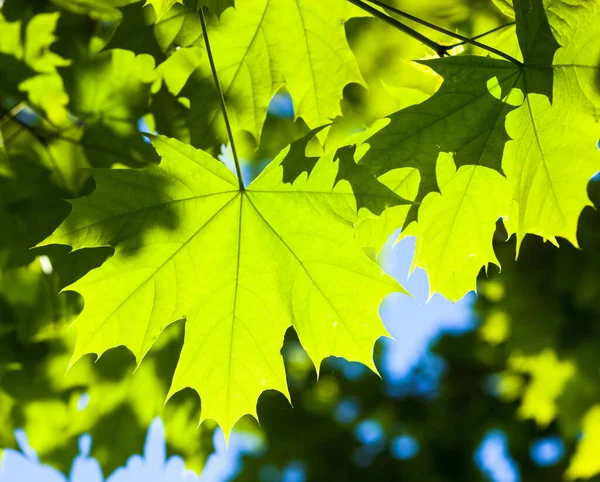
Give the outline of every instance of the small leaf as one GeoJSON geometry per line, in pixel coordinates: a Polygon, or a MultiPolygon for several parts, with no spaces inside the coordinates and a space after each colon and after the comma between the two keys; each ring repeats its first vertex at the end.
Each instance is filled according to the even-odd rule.
{"type": "Polygon", "coordinates": [[[171,8],[175,3],[183,4],[183,0],[146,0],[145,6],[152,5],[156,13],[157,20],[161,20],[161,19],[171,8]]]}
{"type": "Polygon", "coordinates": [[[418,224],[411,232],[417,239],[416,253],[413,262],[413,269],[421,266],[428,274],[431,295],[437,291],[455,302],[471,290],[476,291],[476,282],[480,269],[490,263],[500,265],[493,251],[492,241],[497,221],[508,209],[510,202],[510,190],[505,178],[498,173],[488,168],[479,166],[464,166],[456,170],[451,156],[440,154],[437,170],[441,193],[429,193],[420,206],[418,224]]]}
{"type": "Polygon", "coordinates": [[[424,102],[399,111],[389,116],[390,123],[365,142],[371,147],[360,161],[378,176],[393,169],[408,167],[418,168],[422,180],[417,201],[422,199],[429,192],[438,191],[435,170],[439,152],[452,152],[457,167],[471,164],[485,166],[501,171],[501,162],[504,145],[509,139],[504,126],[506,116],[514,107],[503,101],[503,94],[511,89],[519,79],[519,70],[507,61],[470,56],[429,61],[425,63],[444,78],[441,88],[429,99],[424,102]]]}
{"type": "Polygon", "coordinates": [[[150,86],[155,79],[154,61],[152,57],[146,54],[136,56],[129,51],[115,49],[107,52],[103,52],[76,64],[63,71],[66,89],[70,97],[69,109],[85,124],[85,133],[82,139],[82,144],[92,165],[97,166],[109,166],[116,163],[131,165],[138,165],[156,160],[154,151],[143,139],[138,130],[137,122],[148,110],[150,86]]]}

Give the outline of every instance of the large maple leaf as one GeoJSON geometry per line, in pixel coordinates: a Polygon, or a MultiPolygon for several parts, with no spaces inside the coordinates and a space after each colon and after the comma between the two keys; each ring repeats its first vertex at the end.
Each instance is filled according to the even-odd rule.
{"type": "Polygon", "coordinates": [[[44,244],[67,244],[75,248],[114,245],[115,256],[68,288],[84,295],[85,308],[75,323],[78,333],[72,363],[86,353],[100,354],[117,345],[126,345],[140,362],[167,325],[181,319],[186,319],[185,339],[170,394],[189,386],[201,394],[203,419],[214,418],[228,435],[235,422],[247,412],[256,416],[257,397],[266,389],[275,389],[289,396],[280,350],[286,330],[292,325],[317,368],[323,358],[333,355],[364,363],[374,370],[373,349],[376,339],[387,334],[377,312],[383,297],[402,288],[366,256],[355,239],[353,226],[363,206],[368,215],[405,201],[374,179],[353,191],[351,182],[339,181],[340,173],[352,180],[352,169],[364,169],[354,163],[350,147],[320,158],[308,175],[299,176],[293,184],[282,183],[282,162],[303,162],[307,137],[283,151],[247,189],[240,189],[233,173],[206,153],[172,139],[157,137],[152,141],[162,159],[160,165],[138,170],[92,170],[98,188],[89,196],[74,200],[72,214],[44,244]]]}

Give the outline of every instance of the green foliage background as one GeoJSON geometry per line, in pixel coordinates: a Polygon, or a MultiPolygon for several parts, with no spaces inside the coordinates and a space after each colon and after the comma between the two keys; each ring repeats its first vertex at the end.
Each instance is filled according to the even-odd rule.
{"type": "MultiPolygon", "coordinates": [[[[94,437],[94,453],[108,473],[141,445],[149,422],[158,414],[165,420],[169,450],[182,455],[190,467],[200,469],[211,450],[211,421],[196,429],[200,405],[197,394],[205,381],[175,376],[177,392],[165,403],[184,344],[184,325],[174,317],[162,320],[148,346],[136,347],[114,330],[82,349],[71,326],[83,308],[82,296],[64,288],[116,266],[125,246],[132,266],[149,262],[144,250],[163,228],[171,236],[193,221],[187,212],[143,219],[126,212],[128,229],[113,225],[93,231],[84,223],[114,209],[132,209],[147,189],[151,198],[179,195],[168,176],[151,188],[135,169],[145,168],[159,179],[178,160],[163,147],[162,159],[138,132],[138,119],[171,140],[160,141],[175,151],[185,144],[207,151],[202,155],[185,146],[184,157],[216,171],[216,156],[228,139],[197,10],[204,4],[213,53],[239,155],[256,170],[271,158],[269,189],[329,195],[312,219],[300,203],[269,206],[278,216],[297,211],[297,225],[313,225],[315,233],[304,233],[304,246],[326,230],[327,215],[349,224],[332,239],[355,254],[359,245],[372,259],[395,228],[418,238],[414,266],[427,270],[431,290],[455,300],[480,284],[477,308],[483,324],[475,334],[443,340],[436,348],[450,363],[438,400],[385,398],[375,374],[353,383],[331,374],[317,380],[311,367],[279,356],[283,334],[297,319],[282,324],[270,357],[285,365],[294,411],[280,394],[266,392],[258,406],[262,435],[276,448],[250,464],[240,478],[254,481],[260,463],[284,464],[291,453],[304,455],[311,480],[387,479],[392,476],[430,480],[480,480],[471,455],[489,426],[501,426],[508,434],[524,480],[586,479],[600,473],[600,434],[598,362],[598,214],[591,209],[586,189],[591,176],[599,170],[598,142],[600,4],[597,0],[515,1],[398,0],[393,5],[452,32],[471,37],[501,27],[480,40],[503,55],[460,41],[394,15],[444,48],[449,57],[435,60],[429,47],[346,1],[239,0],[234,2],[99,0],[5,0],[0,14],[0,448],[14,446],[13,428],[24,427],[42,460],[66,471],[77,450],[77,436],[87,431],[94,437]],[[349,429],[333,422],[331,412],[340,393],[357,395],[369,413],[389,427],[399,423],[416,435],[426,456],[401,465],[384,455],[371,468],[359,470],[348,465],[349,429]],[[570,457],[562,465],[542,471],[528,462],[529,441],[546,432],[565,436],[570,457]],[[140,181],[122,198],[101,192],[100,173],[88,168],[111,168],[105,176],[140,181]],[[284,89],[293,98],[295,119],[282,119],[266,113],[273,94],[284,89]],[[491,374],[498,380],[495,396],[481,389],[491,374]],[[91,404],[84,413],[76,410],[80,394],[89,393],[91,404]],[[47,256],[55,270],[43,272],[39,257],[47,256]],[[64,375],[74,352],[80,360],[64,375]],[[349,202],[330,201],[341,192],[349,202]],[[104,353],[97,363],[87,352],[104,353]]],[[[372,364],[372,346],[382,330],[362,311],[378,306],[384,294],[364,285],[364,293],[345,305],[367,327],[348,331],[367,340],[357,351],[316,324],[306,330],[293,324],[316,367],[332,353],[372,364]]],[[[243,413],[255,413],[252,400],[230,413],[210,412],[227,431],[243,413]]],[[[340,260],[340,266],[361,266],[374,278],[380,271],[366,255],[340,260]]],[[[256,398],[267,387],[287,393],[285,375],[276,385],[251,386],[256,398]]],[[[226,251],[221,231],[212,241],[210,256],[226,251]]],[[[288,329],[284,347],[299,346],[296,333],[288,329]]],[[[108,301],[122,287],[91,293],[108,301]]],[[[257,425],[246,416],[238,428],[258,432],[257,425]]],[[[332,290],[342,278],[333,276],[322,284],[332,290]]],[[[209,190],[210,179],[201,177],[196,188],[209,190]]],[[[244,364],[258,365],[249,355],[244,364]]]]}

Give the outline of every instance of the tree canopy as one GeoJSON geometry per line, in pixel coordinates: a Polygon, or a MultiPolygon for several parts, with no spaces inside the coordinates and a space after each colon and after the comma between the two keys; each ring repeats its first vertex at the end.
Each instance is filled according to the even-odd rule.
{"type": "MultiPolygon", "coordinates": [[[[220,425],[226,437],[245,414],[261,420],[265,435],[283,447],[262,457],[276,460],[301,432],[306,447],[337,457],[301,426],[308,421],[340,439],[345,429],[331,419],[331,406],[316,411],[294,400],[321,390],[316,380],[333,356],[364,364],[375,373],[343,388],[357,393],[387,423],[403,419],[433,452],[451,444],[453,429],[465,436],[460,457],[468,459],[483,435],[481,426],[464,434],[459,427],[473,419],[487,427],[493,410],[507,432],[526,439],[549,427],[571,443],[571,463],[556,470],[572,480],[600,474],[596,455],[600,433],[596,313],[598,222],[591,208],[597,189],[590,180],[600,169],[600,0],[433,1],[429,6],[416,1],[310,0],[6,0],[0,4],[0,416],[0,447],[12,447],[14,427],[24,427],[42,458],[64,469],[75,453],[76,436],[87,431],[94,437],[95,455],[108,470],[120,465],[157,414],[165,420],[168,445],[198,469],[210,449],[210,423],[220,425]],[[473,290],[481,293],[475,305],[482,321],[477,333],[441,341],[437,348],[451,367],[439,401],[391,400],[380,395],[377,361],[378,339],[389,336],[378,312],[383,300],[411,294],[377,264],[379,254],[389,237],[417,239],[412,269],[424,268],[431,292],[456,302],[473,290]],[[290,343],[304,352],[314,369],[298,373],[282,353],[290,343]],[[266,390],[277,390],[293,403],[297,421],[278,422],[277,399],[266,390]],[[115,442],[112,428],[124,423],[132,428],[115,442]],[[472,389],[493,378],[495,388],[489,394],[472,389]],[[92,401],[85,413],[76,408],[83,393],[92,401]],[[430,433],[438,423],[448,424],[443,435],[430,433]],[[305,380],[302,392],[295,389],[293,378],[305,380]],[[278,112],[277,100],[289,104],[278,112]],[[521,421],[534,420],[538,430],[521,421]]],[[[478,480],[466,462],[444,473],[421,460],[417,468],[431,480],[478,480]]]]}

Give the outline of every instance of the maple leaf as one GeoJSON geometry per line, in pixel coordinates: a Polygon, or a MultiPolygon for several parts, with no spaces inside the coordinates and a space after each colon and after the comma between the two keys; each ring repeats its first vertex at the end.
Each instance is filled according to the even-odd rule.
{"type": "Polygon", "coordinates": [[[492,263],[499,265],[491,241],[496,228],[496,221],[509,209],[510,199],[510,190],[505,179],[499,173],[487,168],[475,166],[463,166],[457,170],[450,155],[441,155],[437,165],[437,175],[441,193],[430,193],[423,201],[420,207],[418,224],[408,228],[406,235],[416,234],[417,244],[412,269],[419,267],[426,270],[429,280],[430,296],[437,292],[442,293],[451,300],[458,300],[471,290],[475,291],[477,278],[481,267],[492,263]]]}
{"type": "MultiPolygon", "coordinates": [[[[600,4],[599,0],[570,2],[556,0],[548,4],[547,14],[549,25],[560,47],[556,52],[552,65],[547,63],[548,53],[543,49],[533,49],[536,54],[526,58],[522,88],[526,95],[523,104],[508,116],[507,129],[511,138],[504,154],[503,165],[513,192],[512,209],[508,216],[507,228],[518,236],[519,243],[527,232],[555,242],[555,237],[560,236],[577,246],[576,232],[579,215],[585,206],[591,205],[586,190],[589,180],[600,168],[597,144],[600,131],[598,122],[600,111],[600,89],[598,85],[600,45],[596,40],[600,34],[600,4]],[[551,98],[540,92],[540,73],[553,77],[551,98]]],[[[543,9],[541,2],[533,2],[532,9],[543,9]]],[[[542,90],[548,83],[542,83],[542,90]]]]}
{"type": "MultiPolygon", "coordinates": [[[[344,0],[329,0],[325,2],[295,1],[241,0],[232,9],[230,1],[201,1],[215,14],[209,18],[208,29],[218,73],[234,131],[246,130],[259,142],[269,103],[274,94],[285,85],[294,100],[295,117],[301,117],[310,128],[315,128],[342,114],[340,103],[344,87],[351,83],[365,84],[346,38],[344,24],[348,19],[363,15],[361,11],[344,0]]],[[[153,55],[170,92],[188,99],[190,108],[187,122],[195,147],[207,148],[227,140],[217,93],[215,89],[197,11],[188,6],[176,4],[158,20],[142,13],[138,4],[122,8],[123,19],[106,48],[122,48],[153,55]]]]}
{"type": "MultiPolygon", "coordinates": [[[[235,8],[224,12],[218,23],[213,22],[208,26],[217,70],[234,130],[247,130],[259,141],[269,102],[274,94],[285,85],[293,99],[295,116],[303,119],[310,128],[315,128],[342,114],[340,104],[344,87],[351,83],[365,84],[353,54],[348,45],[344,29],[344,21],[357,14],[355,9],[345,0],[328,0],[323,2],[284,0],[275,2],[267,0],[238,0],[235,8]]],[[[189,122],[193,145],[208,147],[216,143],[207,133],[212,131],[220,141],[226,139],[217,93],[214,89],[210,67],[206,60],[192,77],[182,92],[191,102],[189,122]]]]}
{"type": "Polygon", "coordinates": [[[504,123],[507,115],[514,107],[502,101],[503,93],[511,91],[519,79],[519,71],[508,61],[472,56],[459,56],[422,62],[444,78],[441,88],[426,101],[399,111],[389,116],[389,124],[366,141],[370,148],[360,162],[378,175],[398,168],[413,167],[419,169],[421,179],[418,200],[422,199],[427,193],[439,190],[435,172],[439,152],[452,152],[458,168],[464,165],[482,165],[501,171],[501,159],[505,143],[509,140],[504,123]]]}
{"type": "Polygon", "coordinates": [[[184,0],[146,0],[145,6],[150,5],[155,9],[156,15],[157,20],[160,20],[171,8],[176,2],[182,4],[184,0]]]}
{"type": "Polygon", "coordinates": [[[78,331],[72,364],[85,353],[101,354],[113,346],[126,345],[140,362],[166,326],[180,319],[186,319],[185,340],[169,394],[190,386],[197,391],[202,399],[202,419],[213,418],[227,434],[243,414],[256,414],[256,400],[265,389],[276,389],[289,397],[280,350],[286,330],[293,325],[305,349],[317,367],[324,358],[333,355],[362,362],[374,370],[373,349],[376,339],[387,334],[376,310],[385,296],[402,288],[366,256],[355,239],[353,225],[362,215],[356,211],[362,206],[368,215],[379,214],[387,207],[407,203],[373,178],[361,191],[353,191],[349,183],[337,179],[343,165],[344,176],[352,178],[353,169],[363,169],[352,161],[353,149],[348,148],[322,157],[307,176],[301,176],[292,184],[282,183],[282,163],[289,156],[302,158],[310,135],[283,151],[247,189],[240,190],[235,176],[222,164],[209,155],[173,139],[155,137],[153,143],[162,158],[161,165],[138,170],[93,170],[97,188],[90,196],[74,200],[72,214],[43,244],[67,244],[75,248],[114,245],[115,253],[111,259],[68,288],[84,295],[85,308],[75,323],[78,331]]]}
{"type": "Polygon", "coordinates": [[[31,103],[39,107],[47,113],[49,119],[57,124],[64,124],[67,117],[67,111],[65,107],[68,102],[68,97],[64,91],[63,82],[56,69],[70,64],[70,62],[50,50],[50,46],[56,41],[55,31],[59,17],[58,13],[47,13],[36,15],[24,27],[21,22],[7,22],[0,12],[0,54],[4,71],[0,76],[1,84],[8,84],[8,92],[19,97],[22,94],[13,87],[18,84],[18,90],[28,93],[31,103]]]}
{"type": "MultiPolygon", "coordinates": [[[[527,233],[536,234],[555,243],[557,236],[564,237],[577,247],[576,231],[579,215],[584,207],[590,204],[586,190],[588,181],[600,168],[600,158],[596,147],[599,131],[600,95],[597,78],[599,72],[600,46],[595,40],[600,33],[600,4],[597,0],[571,3],[555,0],[545,10],[542,0],[516,0],[515,7],[517,22],[516,32],[523,52],[524,63],[468,56],[428,61],[429,65],[445,78],[440,90],[426,101],[391,115],[389,124],[366,141],[371,147],[360,163],[379,176],[393,169],[409,167],[419,168],[421,179],[417,201],[424,201],[419,208],[419,221],[432,206],[426,197],[438,191],[440,184],[435,168],[446,153],[451,153],[458,169],[456,176],[465,179],[462,168],[473,164],[472,177],[457,190],[458,183],[438,201],[438,215],[444,215],[444,221],[410,228],[409,233],[417,236],[417,250],[413,266],[427,267],[431,280],[431,289],[456,300],[475,287],[475,279],[481,268],[490,262],[497,263],[491,244],[496,221],[502,216],[509,233],[516,233],[520,243],[527,233]],[[439,239],[469,239],[468,243],[458,242],[452,247],[439,239]],[[505,178],[480,171],[490,167],[504,174],[505,178]],[[472,208],[478,205],[482,217],[472,218],[472,208]],[[502,194],[496,197],[483,195],[485,191],[502,194]],[[472,235],[486,233],[486,237],[472,235]]],[[[404,222],[408,224],[417,218],[416,205],[404,222]]]]}

